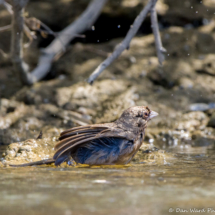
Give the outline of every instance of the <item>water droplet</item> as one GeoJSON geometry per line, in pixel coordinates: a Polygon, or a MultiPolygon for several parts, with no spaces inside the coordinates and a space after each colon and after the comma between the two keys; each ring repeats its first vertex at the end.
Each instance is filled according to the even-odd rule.
{"type": "Polygon", "coordinates": [[[67,77],[66,76],[62,74],[58,76],[58,79],[63,80],[67,77]]]}
{"type": "Polygon", "coordinates": [[[133,56],[131,56],[130,59],[131,63],[136,63],[136,58],[133,56]]]}
{"type": "Polygon", "coordinates": [[[92,182],[97,183],[108,183],[108,181],[104,180],[95,180],[92,182]]]}
{"type": "Polygon", "coordinates": [[[204,25],[205,25],[209,24],[209,20],[205,18],[202,20],[202,21],[204,25]]]}
{"type": "Polygon", "coordinates": [[[154,139],[149,139],[149,143],[153,143],[154,141],[154,139]]]}

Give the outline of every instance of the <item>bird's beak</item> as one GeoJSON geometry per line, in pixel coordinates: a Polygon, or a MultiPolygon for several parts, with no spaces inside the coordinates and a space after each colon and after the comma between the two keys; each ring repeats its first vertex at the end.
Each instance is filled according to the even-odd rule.
{"type": "Polygon", "coordinates": [[[151,119],[159,115],[157,112],[153,111],[151,111],[148,119],[151,119]]]}

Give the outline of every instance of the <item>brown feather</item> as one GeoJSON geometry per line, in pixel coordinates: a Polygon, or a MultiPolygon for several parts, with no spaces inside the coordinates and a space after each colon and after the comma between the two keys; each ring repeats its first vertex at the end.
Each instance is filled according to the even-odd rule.
{"type": "Polygon", "coordinates": [[[62,140],[55,145],[55,150],[59,150],[63,147],[74,143],[74,140],[78,140],[80,136],[81,137],[85,136],[86,138],[90,135],[95,134],[95,135],[103,131],[107,130],[108,127],[103,125],[93,125],[89,126],[82,126],[66,130],[67,131],[62,132],[60,137],[59,140],[62,140]]]}
{"type": "Polygon", "coordinates": [[[72,146],[74,144],[80,141],[81,140],[87,139],[87,138],[91,137],[95,137],[95,135],[93,134],[90,135],[90,134],[86,135],[82,135],[78,137],[73,139],[73,138],[69,141],[66,142],[59,147],[54,155],[53,159],[54,157],[54,159],[58,157],[59,153],[61,153],[61,151],[63,151],[68,148],[72,146]]]}
{"type": "Polygon", "coordinates": [[[108,124],[109,124],[111,123],[107,123],[107,125],[103,124],[99,124],[84,126],[75,127],[62,132],[60,135],[61,136],[65,135],[67,133],[74,132],[78,132],[79,130],[92,129],[98,129],[96,128],[100,129],[104,129],[108,128],[108,124]]]}
{"type": "Polygon", "coordinates": [[[55,145],[55,150],[57,150],[63,146],[64,145],[68,143],[69,141],[78,139],[79,137],[83,137],[83,136],[87,137],[89,135],[96,134],[99,132],[94,131],[90,131],[92,132],[85,133],[74,135],[68,136],[68,137],[63,139],[55,145]]]}
{"type": "Polygon", "coordinates": [[[80,140],[79,141],[75,140],[74,145],[72,141],[70,144],[70,142],[68,143],[57,151],[54,155],[53,159],[57,159],[58,158],[65,152],[69,150],[70,150],[71,154],[72,152],[78,145],[79,148],[81,144],[88,142],[96,138],[94,137],[96,136],[92,135],[91,136],[90,138],[90,134],[88,138],[80,138],[80,140]]]}
{"type": "Polygon", "coordinates": [[[64,139],[70,136],[77,135],[81,133],[86,133],[95,132],[99,132],[107,128],[104,127],[102,128],[94,128],[82,129],[75,131],[71,132],[67,132],[67,133],[60,136],[59,139],[60,140],[64,139]]]}
{"type": "Polygon", "coordinates": [[[76,127],[69,129],[68,129],[64,131],[60,134],[61,136],[69,132],[70,132],[82,129],[90,128],[92,126],[87,125],[89,126],[82,126],[76,127]]]}
{"type": "Polygon", "coordinates": [[[68,145],[66,144],[71,144],[72,139],[73,140],[77,140],[80,137],[86,136],[87,138],[89,134],[90,135],[95,134],[95,135],[100,133],[106,130],[109,130],[107,126],[94,125],[90,126],[81,126],[76,128],[70,129],[69,129],[66,131],[61,133],[59,140],[62,140],[55,145],[55,150],[59,150],[62,147],[68,145]]]}

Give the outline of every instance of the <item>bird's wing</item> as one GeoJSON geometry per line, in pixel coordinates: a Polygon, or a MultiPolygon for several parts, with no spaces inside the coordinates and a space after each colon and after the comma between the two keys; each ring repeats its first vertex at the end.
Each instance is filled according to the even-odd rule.
{"type": "Polygon", "coordinates": [[[106,130],[110,127],[103,125],[99,125],[100,124],[96,125],[92,125],[76,127],[71,129],[66,130],[61,133],[59,138],[60,142],[58,142],[55,146],[55,150],[59,150],[62,146],[64,146],[72,141],[73,143],[74,141],[72,140],[76,140],[84,137],[86,138],[90,136],[88,135],[95,135],[103,131],[108,131],[106,130]]]}
{"type": "Polygon", "coordinates": [[[56,144],[55,148],[56,152],[53,158],[57,161],[54,163],[58,164],[62,162],[78,148],[82,145],[94,141],[94,140],[106,137],[116,137],[126,139],[132,139],[134,136],[131,134],[129,134],[122,130],[113,126],[103,124],[101,125],[97,124],[99,125],[84,126],[73,128],[62,132],[60,138],[59,137],[60,142],[56,144]]]}

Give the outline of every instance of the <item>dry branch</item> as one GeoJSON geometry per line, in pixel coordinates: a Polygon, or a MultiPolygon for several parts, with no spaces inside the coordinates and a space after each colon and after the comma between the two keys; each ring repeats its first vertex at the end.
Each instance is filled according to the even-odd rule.
{"type": "Polygon", "coordinates": [[[4,59],[8,59],[9,58],[8,54],[7,54],[1,49],[0,48],[0,53],[4,59]]]}
{"type": "Polygon", "coordinates": [[[30,74],[27,64],[23,61],[22,56],[22,44],[23,24],[24,26],[22,13],[23,11],[23,6],[20,10],[21,3],[26,0],[12,0],[13,4],[13,15],[12,46],[12,55],[14,66],[15,71],[19,72],[20,77],[24,84],[32,84],[40,80],[45,77],[48,72],[50,71],[53,60],[57,54],[58,56],[65,51],[67,47],[71,40],[81,33],[87,29],[91,27],[98,17],[103,7],[107,0],[92,0],[88,7],[78,19],[73,23],[68,26],[63,30],[59,33],[49,46],[42,50],[41,55],[39,59],[38,65],[30,74]],[[15,7],[18,3],[19,7],[15,7]]]}
{"type": "Polygon", "coordinates": [[[11,25],[7,25],[7,26],[0,27],[0,32],[7,31],[5,30],[10,30],[12,26],[11,25]]]}
{"type": "MultiPolygon", "coordinates": [[[[23,28],[25,33],[28,38],[29,38],[30,42],[29,44],[34,40],[32,39],[36,39],[36,37],[33,33],[33,32],[30,31],[26,24],[24,24],[23,28]]],[[[2,3],[10,14],[13,15],[13,13],[12,6],[8,3],[3,0],[0,0],[3,2],[0,2],[0,4],[2,3]]],[[[15,1],[14,5],[15,4],[17,4],[17,3],[21,4],[22,9],[27,3],[29,1],[27,0],[22,1],[24,2],[24,6],[21,0],[20,2],[15,1]]],[[[2,27],[2,31],[7,30],[13,27],[11,26],[13,25],[7,25],[9,26],[2,27]]],[[[27,47],[26,44],[25,47],[27,47]]],[[[12,3],[14,2],[13,0],[12,3]]],[[[1,32],[1,27],[0,30],[1,32]]]]}
{"type": "Polygon", "coordinates": [[[11,15],[13,13],[12,8],[12,6],[8,3],[3,0],[2,1],[2,2],[4,6],[8,11],[11,15]]]}
{"type": "Polygon", "coordinates": [[[33,41],[33,40],[37,38],[35,34],[35,32],[30,30],[27,25],[22,26],[25,28],[23,29],[25,33],[26,37],[27,36],[29,40],[29,42],[23,46],[26,48],[30,46],[30,45],[33,41]]]}
{"type": "MultiPolygon", "coordinates": [[[[148,13],[152,11],[152,10],[155,11],[155,7],[157,0],[150,0],[140,13],[136,18],[134,22],[123,41],[119,44],[116,47],[113,53],[105,60],[100,64],[90,76],[88,80],[88,83],[93,84],[93,83],[98,76],[102,73],[104,69],[108,67],[116,58],[118,58],[121,53],[126,49],[128,49],[130,43],[132,39],[136,34],[142,23],[146,17],[148,13]]],[[[155,28],[153,28],[155,31],[156,39],[156,43],[159,41],[160,37],[159,33],[158,28],[159,27],[155,26],[155,28]]],[[[153,24],[157,26],[157,19],[156,12],[154,13],[153,11],[153,24]],[[155,21],[154,17],[155,15],[156,19],[155,21]]],[[[162,47],[161,42],[161,40],[160,39],[160,43],[156,44],[156,47],[162,47]]],[[[161,58],[161,63],[163,59],[164,58],[159,57],[159,62],[161,58]]],[[[160,49],[159,54],[161,53],[162,49],[160,49]]]]}
{"type": "Polygon", "coordinates": [[[157,55],[160,65],[162,65],[163,61],[165,60],[165,56],[164,54],[166,51],[164,47],[162,45],[161,39],[159,31],[158,23],[157,19],[157,15],[155,7],[155,5],[154,5],[151,10],[151,22],[152,26],[151,24],[152,29],[155,39],[155,43],[157,55]]]}
{"type": "Polygon", "coordinates": [[[11,57],[13,64],[14,70],[19,76],[23,83],[27,83],[28,81],[28,66],[23,60],[23,44],[22,46],[23,40],[23,32],[24,20],[23,16],[24,8],[28,1],[29,0],[13,0],[11,1],[13,10],[12,15],[12,28],[11,47],[11,57]]]}

